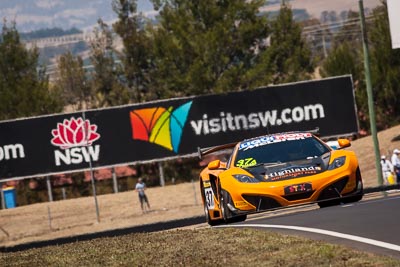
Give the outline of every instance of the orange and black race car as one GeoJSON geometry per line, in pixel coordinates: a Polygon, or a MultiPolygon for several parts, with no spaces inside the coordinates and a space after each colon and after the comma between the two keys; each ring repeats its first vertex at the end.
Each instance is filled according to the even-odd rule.
{"type": "Polygon", "coordinates": [[[351,146],[349,139],[337,139],[338,149],[333,149],[311,132],[289,132],[262,136],[231,144],[205,149],[199,149],[199,157],[222,150],[232,149],[228,161],[212,160],[200,174],[200,186],[206,219],[209,224],[213,225],[223,222],[231,222],[244,221],[249,213],[271,210],[289,206],[310,203],[317,203],[321,207],[344,203],[355,202],[361,200],[363,196],[363,184],[357,158],[354,152],[342,149],[351,146]]]}

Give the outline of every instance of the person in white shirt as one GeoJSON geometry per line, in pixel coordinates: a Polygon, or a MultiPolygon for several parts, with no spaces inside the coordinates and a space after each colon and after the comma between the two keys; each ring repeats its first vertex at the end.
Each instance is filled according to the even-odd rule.
{"type": "Polygon", "coordinates": [[[150,205],[146,194],[145,193],[146,186],[142,179],[143,178],[139,178],[137,183],[135,187],[135,191],[138,192],[139,199],[142,211],[144,214],[146,211],[146,207],[144,204],[148,205],[147,206],[147,209],[150,210],[150,205]]]}
{"type": "Polygon", "coordinates": [[[399,185],[400,183],[400,157],[399,159],[400,150],[398,149],[394,149],[393,152],[391,159],[391,162],[394,167],[394,169],[396,176],[396,180],[399,185]]]}
{"type": "Polygon", "coordinates": [[[388,185],[389,183],[388,179],[390,175],[393,175],[394,169],[392,164],[391,161],[387,160],[385,155],[382,155],[381,157],[381,161],[380,161],[382,169],[383,181],[385,185],[388,185]]]}

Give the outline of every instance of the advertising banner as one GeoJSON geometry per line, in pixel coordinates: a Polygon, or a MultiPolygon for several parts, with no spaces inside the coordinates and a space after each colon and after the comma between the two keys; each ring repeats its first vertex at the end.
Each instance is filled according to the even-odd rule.
{"type": "Polygon", "coordinates": [[[390,32],[392,44],[392,49],[400,48],[400,1],[398,0],[387,0],[388,17],[389,17],[390,32]]]}
{"type": "Polygon", "coordinates": [[[264,134],[290,131],[311,130],[319,127],[321,136],[343,136],[358,133],[358,123],[351,75],[326,79],[274,86],[245,91],[195,97],[173,99],[81,112],[54,115],[0,122],[0,180],[20,179],[26,177],[40,176],[88,169],[90,165],[95,168],[141,162],[170,159],[190,155],[196,152],[198,147],[209,147],[234,142],[264,134]]]}

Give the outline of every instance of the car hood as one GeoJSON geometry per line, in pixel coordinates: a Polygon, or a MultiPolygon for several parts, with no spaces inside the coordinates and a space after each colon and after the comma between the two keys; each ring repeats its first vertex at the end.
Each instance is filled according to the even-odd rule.
{"type": "Polygon", "coordinates": [[[293,179],[302,177],[307,176],[315,175],[323,172],[327,170],[331,153],[326,153],[320,157],[316,157],[303,160],[300,160],[282,163],[269,163],[261,164],[254,167],[245,168],[250,173],[257,179],[261,181],[268,182],[280,181],[293,179]]]}

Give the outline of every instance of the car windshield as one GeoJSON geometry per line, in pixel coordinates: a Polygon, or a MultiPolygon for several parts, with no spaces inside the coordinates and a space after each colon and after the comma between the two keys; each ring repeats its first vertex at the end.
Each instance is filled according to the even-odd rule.
{"type": "Polygon", "coordinates": [[[250,167],[261,164],[275,164],[307,159],[318,157],[328,152],[330,150],[317,139],[311,135],[308,135],[298,139],[290,140],[290,138],[286,139],[282,139],[282,136],[275,136],[280,138],[274,139],[274,136],[270,137],[265,137],[249,141],[245,141],[240,144],[238,150],[235,160],[234,165],[238,167],[250,167]]]}

